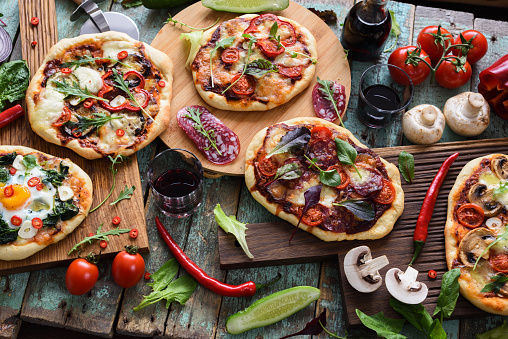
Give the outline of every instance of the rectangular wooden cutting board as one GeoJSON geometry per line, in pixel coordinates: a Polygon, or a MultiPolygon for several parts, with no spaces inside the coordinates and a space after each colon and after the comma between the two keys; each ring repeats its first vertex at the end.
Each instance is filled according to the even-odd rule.
{"type": "MultiPolygon", "coordinates": [[[[404,150],[414,155],[415,161],[415,178],[412,184],[402,182],[405,197],[404,212],[396,223],[392,232],[382,239],[366,241],[324,242],[301,230],[297,231],[291,243],[288,241],[295,227],[286,222],[260,223],[247,225],[247,240],[249,248],[255,258],[251,260],[243,252],[241,247],[237,247],[233,236],[222,231],[218,232],[221,269],[231,269],[311,262],[327,260],[338,260],[342,299],[345,306],[347,323],[352,326],[361,324],[354,310],[359,309],[370,315],[383,311],[386,317],[400,317],[389,305],[390,296],[384,285],[374,293],[364,294],[353,289],[346,280],[342,264],[343,257],[351,248],[363,245],[370,246],[374,258],[386,254],[390,264],[379,272],[383,276],[389,268],[397,267],[405,271],[413,253],[413,235],[416,222],[427,189],[442,163],[447,157],[455,152],[459,152],[459,156],[450,169],[439,194],[429,227],[429,235],[421,254],[413,267],[420,272],[418,280],[426,283],[429,288],[429,295],[423,304],[432,315],[439,294],[442,276],[447,270],[445,259],[443,232],[447,214],[447,201],[449,192],[463,166],[472,159],[489,154],[496,153],[508,154],[508,138],[445,143],[431,146],[405,146],[373,149],[389,162],[397,165],[399,153],[404,150]],[[437,271],[438,278],[433,280],[427,277],[427,272],[432,269],[437,271]]],[[[453,316],[454,318],[487,315],[460,296],[453,316]]]]}
{"type": "MultiPolygon", "coordinates": [[[[116,177],[116,187],[111,196],[105,204],[91,214],[77,227],[75,231],[58,243],[49,246],[41,251],[26,259],[17,261],[0,261],[0,275],[4,275],[47,268],[65,264],[77,257],[77,252],[68,257],[67,252],[77,243],[83,239],[90,233],[96,233],[97,228],[103,223],[102,232],[118,227],[111,223],[114,216],[119,216],[123,221],[117,226],[127,229],[137,228],[139,232],[138,238],[134,240],[129,237],[128,233],[117,236],[109,236],[110,240],[106,249],[99,248],[98,241],[83,247],[85,256],[90,251],[97,253],[101,250],[103,256],[111,256],[115,253],[121,251],[125,245],[134,244],[139,247],[141,252],[148,252],[148,240],[144,215],[144,204],[136,155],[132,155],[129,163],[115,165],[118,170],[116,177]],[[108,205],[117,198],[120,192],[127,185],[136,187],[131,199],[122,201],[115,205],[108,205]]],[[[32,131],[27,115],[2,128],[0,132],[0,145],[19,145],[29,147],[62,158],[68,158],[82,168],[91,178],[93,185],[93,207],[100,203],[108,194],[113,185],[110,159],[88,160],[78,155],[69,149],[49,143],[44,140],[32,131]]],[[[54,5],[53,1],[28,0],[19,2],[20,6],[20,33],[22,41],[22,47],[23,59],[27,60],[32,76],[36,72],[50,48],[56,43],[58,38],[54,5]],[[32,16],[44,17],[38,26],[32,26],[29,21],[32,16]],[[31,47],[31,41],[38,41],[37,46],[31,47]]]]}

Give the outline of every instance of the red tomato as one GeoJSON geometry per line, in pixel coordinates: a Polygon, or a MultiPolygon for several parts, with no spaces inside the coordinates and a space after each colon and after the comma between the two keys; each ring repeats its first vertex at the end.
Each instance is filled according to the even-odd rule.
{"type": "Polygon", "coordinates": [[[73,295],[82,295],[90,291],[96,283],[98,279],[99,272],[96,264],[82,258],[78,258],[71,263],[68,268],[66,273],[65,282],[67,288],[69,292],[73,295]]]}
{"type": "Polygon", "coordinates": [[[231,47],[233,48],[228,48],[223,51],[221,55],[221,60],[225,63],[233,63],[239,60],[240,53],[239,52],[237,48],[231,47]]]}
{"type": "Polygon", "coordinates": [[[492,268],[497,271],[500,272],[504,273],[508,273],[508,254],[504,253],[491,253],[489,257],[489,263],[492,268]]]}
{"type": "Polygon", "coordinates": [[[417,44],[429,55],[430,59],[434,62],[438,61],[443,55],[443,44],[447,49],[451,44],[453,37],[449,31],[439,26],[429,26],[422,29],[417,38],[417,44]],[[436,45],[436,39],[438,43],[436,45]]]}
{"type": "Polygon", "coordinates": [[[382,204],[388,204],[392,203],[395,198],[396,194],[395,188],[394,187],[392,183],[388,180],[383,178],[383,186],[381,190],[374,200],[376,202],[382,204]]]}
{"type": "Polygon", "coordinates": [[[472,70],[470,64],[466,61],[463,67],[464,67],[465,71],[461,69],[457,71],[456,66],[450,61],[447,60],[442,62],[442,63],[436,71],[435,76],[437,82],[440,86],[451,89],[457,88],[467,83],[470,78],[472,74],[472,70]]]}
{"type": "Polygon", "coordinates": [[[255,44],[256,44],[267,57],[272,58],[273,58],[281,54],[286,50],[283,46],[278,45],[278,42],[272,39],[268,38],[262,38],[257,40],[255,44]]]}
{"type": "Polygon", "coordinates": [[[327,171],[331,170],[336,169],[339,174],[341,178],[341,184],[335,187],[335,188],[339,189],[343,189],[347,187],[350,182],[350,178],[349,177],[342,167],[339,165],[331,165],[327,170],[327,171]]]}
{"type": "Polygon", "coordinates": [[[129,288],[137,284],[141,280],[144,275],[145,269],[145,262],[139,253],[137,253],[137,246],[126,246],[124,251],[119,252],[116,256],[112,264],[112,275],[116,283],[123,288],[129,288]]]}
{"type": "MultiPolygon", "coordinates": [[[[412,63],[406,64],[406,60],[408,57],[408,53],[410,54],[418,48],[415,46],[405,46],[397,49],[392,52],[388,60],[388,64],[396,66],[400,68],[407,73],[414,85],[418,85],[426,79],[430,73],[430,69],[423,61],[415,60],[416,66],[412,63]]],[[[403,73],[396,69],[390,68],[390,74],[393,80],[399,84],[404,85],[409,85],[409,82],[407,78],[403,73]]],[[[428,55],[425,51],[420,49],[418,54],[415,55],[425,59],[430,65],[431,61],[428,55]]]]}
{"type": "Polygon", "coordinates": [[[487,52],[488,48],[488,43],[486,37],[481,33],[475,30],[466,30],[456,37],[453,43],[454,45],[459,44],[470,43],[474,46],[470,49],[461,47],[452,49],[452,53],[457,56],[461,56],[463,51],[467,51],[467,61],[471,64],[475,63],[481,59],[487,52]]]}
{"type": "Polygon", "coordinates": [[[484,213],[483,209],[479,206],[475,204],[471,203],[467,203],[462,205],[456,212],[459,223],[464,226],[470,228],[475,228],[480,226],[483,222],[484,217],[484,213]]]}
{"type": "Polygon", "coordinates": [[[257,168],[260,173],[265,176],[270,177],[275,175],[278,168],[278,167],[277,163],[272,160],[272,158],[266,158],[264,155],[257,163],[257,168]]]}
{"type": "Polygon", "coordinates": [[[244,75],[238,74],[232,79],[232,83],[234,83],[241,75],[241,77],[231,88],[235,94],[240,95],[250,95],[254,93],[255,88],[256,84],[256,80],[252,76],[248,75],[244,75]]]}
{"type": "Polygon", "coordinates": [[[310,226],[316,226],[322,223],[323,219],[323,211],[322,206],[318,204],[314,206],[309,208],[305,213],[302,218],[302,222],[307,225],[310,226]]]}

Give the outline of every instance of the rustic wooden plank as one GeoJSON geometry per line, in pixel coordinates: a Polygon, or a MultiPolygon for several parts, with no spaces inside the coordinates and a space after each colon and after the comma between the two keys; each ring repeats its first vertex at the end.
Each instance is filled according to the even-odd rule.
{"type": "Polygon", "coordinates": [[[21,322],[19,315],[28,278],[29,278],[29,273],[21,273],[8,276],[0,277],[0,338],[16,338],[18,332],[20,328],[21,322]]]}

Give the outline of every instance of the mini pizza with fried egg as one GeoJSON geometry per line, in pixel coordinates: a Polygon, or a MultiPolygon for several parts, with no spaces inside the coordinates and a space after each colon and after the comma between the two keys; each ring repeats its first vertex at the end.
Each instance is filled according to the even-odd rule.
{"type": "Polygon", "coordinates": [[[79,167],[68,159],[61,159],[30,148],[19,146],[0,146],[0,260],[20,260],[28,257],[50,245],[63,239],[79,225],[88,213],[92,203],[92,183],[88,175],[79,167]]]}

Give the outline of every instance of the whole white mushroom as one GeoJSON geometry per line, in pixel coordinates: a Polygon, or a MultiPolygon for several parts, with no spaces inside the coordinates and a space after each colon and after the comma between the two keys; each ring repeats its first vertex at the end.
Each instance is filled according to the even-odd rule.
{"type": "Polygon", "coordinates": [[[416,144],[430,144],[438,142],[441,138],[445,127],[445,117],[439,108],[435,106],[427,104],[421,104],[404,113],[402,123],[403,132],[407,139],[416,144]]]}
{"type": "Polygon", "coordinates": [[[479,135],[488,127],[490,120],[490,108],[488,104],[480,93],[465,92],[448,99],[444,107],[444,113],[446,120],[446,124],[456,133],[460,135],[469,137],[479,135]]]}

